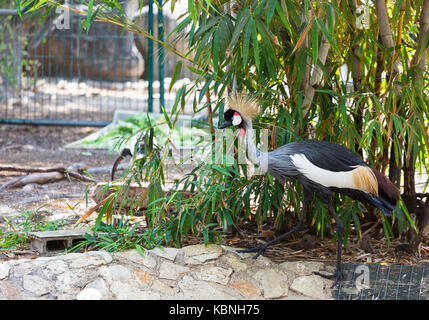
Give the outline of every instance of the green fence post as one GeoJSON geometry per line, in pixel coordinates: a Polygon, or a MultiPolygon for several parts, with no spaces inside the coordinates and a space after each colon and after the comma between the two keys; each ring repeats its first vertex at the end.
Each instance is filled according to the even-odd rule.
{"type": "MultiPolygon", "coordinates": [[[[148,112],[153,112],[153,65],[154,61],[153,56],[153,40],[148,38],[148,112]]],[[[148,31],[151,36],[153,36],[153,0],[148,0],[148,31]]]]}
{"type": "MultiPolygon", "coordinates": [[[[165,109],[164,88],[164,49],[162,45],[163,44],[158,43],[158,48],[159,52],[158,59],[159,66],[158,64],[159,70],[159,80],[160,88],[159,86],[160,100],[160,106],[164,107],[165,109]]],[[[161,7],[158,7],[158,37],[160,41],[164,40],[163,16],[162,4],[161,2],[161,7]]]]}

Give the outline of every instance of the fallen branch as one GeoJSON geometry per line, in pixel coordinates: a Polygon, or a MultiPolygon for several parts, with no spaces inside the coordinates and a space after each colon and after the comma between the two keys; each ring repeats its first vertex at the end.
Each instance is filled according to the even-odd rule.
{"type": "Polygon", "coordinates": [[[24,186],[33,183],[42,184],[59,181],[65,178],[64,174],[60,172],[42,172],[44,173],[39,173],[27,175],[17,180],[13,183],[8,185],[7,188],[16,188],[24,186]]]}
{"type": "Polygon", "coordinates": [[[72,171],[77,170],[81,172],[85,170],[85,164],[75,164],[68,168],[61,167],[47,168],[28,168],[16,166],[8,165],[0,165],[0,171],[24,172],[28,175],[15,178],[7,182],[0,187],[0,191],[9,188],[15,188],[24,186],[28,184],[34,183],[41,184],[49,183],[59,181],[65,178],[73,177],[74,178],[86,182],[91,182],[96,183],[97,181],[89,177],[83,175],[80,173],[72,171]],[[27,174],[29,173],[35,173],[33,174],[27,174]]]}
{"type": "MultiPolygon", "coordinates": [[[[78,169],[79,173],[87,172],[91,174],[95,174],[110,173],[112,168],[111,166],[98,167],[90,168],[85,168],[84,164],[79,163],[73,165],[67,169],[63,167],[43,168],[31,168],[23,167],[8,165],[0,165],[0,171],[23,172],[28,173],[53,172],[57,171],[58,172],[63,172],[74,169],[78,169]]],[[[130,165],[127,163],[123,163],[118,166],[118,169],[123,169],[130,165]]]]}
{"type": "Polygon", "coordinates": [[[9,186],[14,184],[17,183],[24,178],[25,178],[25,176],[21,176],[16,178],[15,178],[5,183],[0,187],[0,191],[1,191],[9,187],[9,186]]]}
{"type": "Polygon", "coordinates": [[[0,171],[8,171],[17,172],[34,173],[38,173],[57,172],[63,172],[67,170],[63,167],[45,168],[31,168],[21,167],[9,165],[0,165],[0,171]]]}

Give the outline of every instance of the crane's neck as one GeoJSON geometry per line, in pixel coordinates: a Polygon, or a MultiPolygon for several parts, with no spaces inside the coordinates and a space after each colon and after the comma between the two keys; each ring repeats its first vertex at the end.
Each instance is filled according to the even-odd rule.
{"type": "Polygon", "coordinates": [[[268,163],[268,152],[263,152],[257,149],[254,143],[254,132],[252,122],[251,120],[245,119],[243,117],[244,124],[244,128],[241,129],[241,135],[245,140],[247,155],[248,159],[254,164],[259,166],[262,170],[266,171],[268,163]],[[243,135],[243,129],[244,131],[244,138],[243,135]]]}

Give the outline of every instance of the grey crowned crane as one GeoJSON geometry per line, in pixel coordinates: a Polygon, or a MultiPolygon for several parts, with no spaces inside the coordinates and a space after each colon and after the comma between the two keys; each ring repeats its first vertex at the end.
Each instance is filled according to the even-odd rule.
{"type": "Polygon", "coordinates": [[[147,154],[146,136],[143,136],[142,132],[138,132],[138,133],[131,137],[122,150],[120,155],[115,161],[112,168],[111,175],[111,180],[114,181],[114,176],[118,166],[123,159],[128,156],[133,157],[133,154],[135,154],[135,161],[142,158],[147,154]]]}
{"type": "Polygon", "coordinates": [[[308,140],[292,142],[282,146],[270,152],[263,152],[257,149],[253,141],[253,132],[252,121],[259,113],[259,105],[255,98],[239,93],[229,98],[228,105],[229,109],[224,113],[224,121],[218,129],[234,126],[239,128],[241,137],[245,140],[246,150],[248,159],[255,164],[264,167],[267,172],[283,183],[287,177],[294,178],[302,184],[304,190],[302,211],[298,225],[293,229],[258,247],[238,251],[242,252],[256,252],[255,260],[260,254],[264,254],[268,246],[302,229],[304,216],[309,209],[309,204],[315,192],[326,204],[336,223],[337,238],[337,265],[333,275],[317,274],[323,277],[335,279],[333,286],[343,277],[341,259],[344,230],[343,224],[336,212],[331,201],[332,192],[337,192],[348,196],[363,203],[368,203],[379,209],[384,214],[388,216],[395,206],[399,198],[399,190],[381,173],[364,162],[357,154],[342,146],[324,141],[308,140]]]}

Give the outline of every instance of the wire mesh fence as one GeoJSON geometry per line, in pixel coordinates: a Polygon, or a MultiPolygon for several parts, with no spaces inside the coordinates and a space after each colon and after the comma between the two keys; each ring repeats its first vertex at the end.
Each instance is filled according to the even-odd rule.
{"type": "MultiPolygon", "coordinates": [[[[0,123],[21,123],[87,125],[105,125],[111,122],[115,110],[140,111],[148,111],[150,101],[154,101],[150,111],[159,112],[161,100],[167,110],[174,104],[175,92],[163,94],[164,82],[169,82],[156,70],[155,76],[147,80],[147,64],[153,66],[154,62],[165,63],[167,72],[174,67],[176,59],[170,59],[167,63],[162,59],[157,59],[158,49],[153,50],[155,59],[148,59],[147,55],[149,40],[118,27],[104,22],[94,22],[88,33],[81,30],[82,16],[68,12],[54,12],[42,21],[38,18],[21,20],[14,10],[0,10],[0,123]]],[[[147,15],[140,20],[140,24],[147,24],[147,15]]],[[[164,65],[159,70],[165,70],[164,65]]]]}
{"type": "Polygon", "coordinates": [[[392,265],[370,264],[361,265],[355,264],[344,264],[344,270],[345,278],[334,291],[334,298],[340,300],[429,300],[429,269],[427,265],[392,265]]]}

